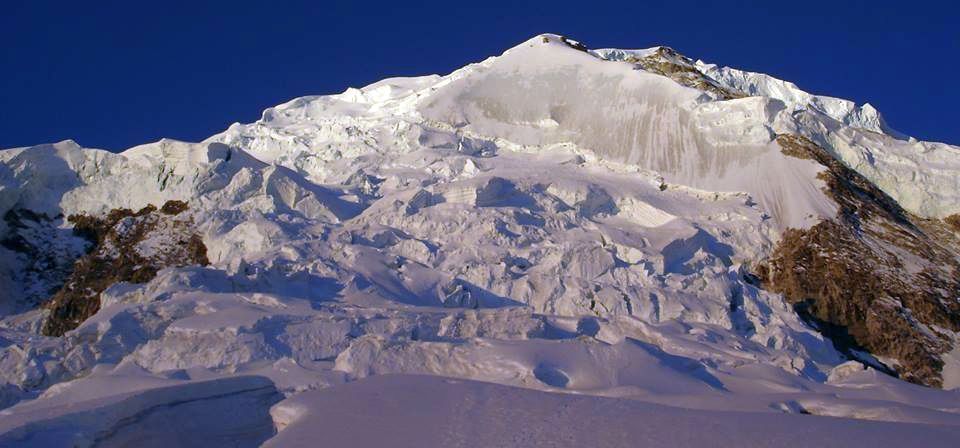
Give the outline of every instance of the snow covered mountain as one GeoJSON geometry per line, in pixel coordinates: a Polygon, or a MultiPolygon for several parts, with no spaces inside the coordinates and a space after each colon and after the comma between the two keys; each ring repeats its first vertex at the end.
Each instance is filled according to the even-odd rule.
{"type": "MultiPolygon", "coordinates": [[[[367,440],[453,446],[548,444],[551,430],[538,421],[564,405],[576,419],[624,420],[608,406],[643,415],[667,412],[690,434],[678,443],[703,446],[757,440],[734,432],[695,435],[702,419],[738,424],[744,412],[767,423],[743,429],[803,445],[872,440],[881,445],[915,442],[952,447],[960,434],[960,147],[919,141],[891,130],[874,107],[807,93],[787,81],[690,59],[669,48],[592,50],[559,35],[543,34],[496,56],[445,75],[389,79],[336,95],[303,97],[265,111],[257,123],[237,124],[199,144],[165,140],[114,153],[82,147],[71,141],[0,151],[0,408],[0,445],[236,444],[289,446],[345,436],[371,418],[367,440]],[[505,425],[497,417],[524,408],[498,435],[526,424],[547,439],[528,441],[475,434],[470,424],[505,425]],[[419,390],[423,408],[448,406],[451,413],[406,414],[419,407],[409,389],[419,390]],[[331,426],[333,401],[360,420],[331,426]],[[895,426],[784,415],[807,414],[902,423],[895,426]],[[396,432],[404,425],[426,425],[428,414],[448,426],[396,432]]],[[[597,423],[570,437],[617,445],[613,427],[597,423]]],[[[630,431],[635,437],[659,440],[657,434],[630,431]]]]}

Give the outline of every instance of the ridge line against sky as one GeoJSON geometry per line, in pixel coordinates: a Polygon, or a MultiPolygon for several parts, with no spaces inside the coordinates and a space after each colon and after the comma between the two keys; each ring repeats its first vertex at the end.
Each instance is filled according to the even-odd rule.
{"type": "Polygon", "coordinates": [[[197,142],[235,123],[257,120],[262,110],[300,96],[337,93],[388,77],[446,74],[462,66],[495,55],[541,32],[561,33],[584,42],[590,47],[640,48],[666,44],[695,59],[768,74],[790,81],[812,93],[871,103],[884,115],[891,127],[919,139],[959,144],[960,93],[950,75],[960,70],[960,32],[954,23],[960,7],[946,2],[810,1],[802,4],[747,1],[705,2],[579,2],[479,3],[283,2],[98,2],[91,4],[62,1],[17,2],[6,6],[0,22],[0,149],[73,139],[83,145],[116,151],[165,137],[197,142]]]}

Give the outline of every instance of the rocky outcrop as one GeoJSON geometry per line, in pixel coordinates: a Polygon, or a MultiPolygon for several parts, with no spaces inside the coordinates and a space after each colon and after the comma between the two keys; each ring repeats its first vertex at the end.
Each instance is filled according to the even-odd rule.
{"type": "Polygon", "coordinates": [[[652,54],[642,57],[629,56],[623,61],[635,64],[638,68],[667,77],[682,85],[711,93],[722,99],[732,99],[746,97],[743,93],[723,86],[705,75],[697,69],[692,60],[680,54],[668,47],[659,47],[652,54]]]}
{"type": "Polygon", "coordinates": [[[954,230],[960,232],[960,214],[956,214],[948,216],[944,219],[946,224],[950,226],[954,230]]]}
{"type": "Polygon", "coordinates": [[[110,286],[119,282],[144,283],[152,279],[160,269],[196,264],[208,265],[206,248],[200,236],[193,232],[193,220],[183,212],[189,207],[183,201],[168,201],[159,209],[150,205],[136,212],[128,209],[114,209],[105,216],[73,215],[67,219],[74,224],[74,232],[90,240],[94,245],[92,250],[77,261],[71,274],[64,284],[44,306],[51,311],[42,329],[43,335],[60,336],[76,327],[100,309],[100,294],[110,286]]]}
{"type": "Polygon", "coordinates": [[[863,349],[888,362],[888,367],[909,381],[930,386],[941,386],[942,354],[952,349],[953,336],[960,328],[960,264],[958,258],[960,243],[946,221],[922,219],[903,210],[896,202],[859,174],[848,168],[815,143],[803,137],[782,134],[777,140],[786,155],[813,160],[826,167],[819,177],[826,183],[825,192],[840,206],[837,216],[806,229],[788,229],[769,262],[760,268],[760,277],[767,288],[783,294],[798,311],[849,354],[863,349]]]}

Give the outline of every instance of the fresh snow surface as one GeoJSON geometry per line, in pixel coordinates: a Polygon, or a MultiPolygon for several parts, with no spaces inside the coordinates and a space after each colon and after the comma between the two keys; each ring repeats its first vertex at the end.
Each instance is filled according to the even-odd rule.
{"type": "MultiPolygon", "coordinates": [[[[873,108],[810,94],[775,78],[696,62],[695,67],[721,84],[754,96],[723,101],[622,61],[625,55],[646,56],[655,50],[579,50],[555,35],[541,35],[497,56],[446,75],[389,79],[337,95],[302,97],[267,110],[255,124],[237,124],[199,144],[164,140],[115,153],[83,148],[71,141],[0,151],[0,213],[22,208],[54,217],[185,200],[212,265],[163,270],[149,284],[116,284],[103,293],[101,311],[61,339],[36,335],[45,311],[9,312],[0,325],[0,446],[162,444],[298,445],[322,439],[408,446],[492,446],[667,444],[679,446],[746,445],[955,445],[960,439],[960,393],[913,386],[846,360],[778,295],[757,289],[745,275],[751,263],[767,257],[785,228],[810,226],[838,211],[821,190],[817,164],[783,155],[773,139],[779,133],[801,133],[818,142],[918,215],[936,217],[960,212],[960,147],[910,140],[888,129],[873,108]]],[[[7,310],[26,300],[28,278],[10,250],[0,246],[0,282],[7,310]]],[[[136,249],[149,252],[156,242],[147,240],[136,249]]]]}
{"type": "Polygon", "coordinates": [[[580,446],[761,447],[841,447],[858,446],[899,447],[906,446],[953,447],[960,434],[957,426],[852,421],[829,418],[766,413],[694,411],[630,400],[580,395],[552,394],[477,382],[421,376],[382,376],[327,390],[307,392],[275,406],[271,413],[284,428],[266,447],[309,447],[321,440],[334,446],[456,447],[469,446],[526,447],[580,446]]]}

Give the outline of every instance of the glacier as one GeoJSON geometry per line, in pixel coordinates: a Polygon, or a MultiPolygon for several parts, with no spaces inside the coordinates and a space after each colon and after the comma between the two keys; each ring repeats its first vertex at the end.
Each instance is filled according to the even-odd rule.
{"type": "MultiPolygon", "coordinates": [[[[591,49],[559,35],[544,34],[445,76],[392,78],[334,95],[304,97],[267,109],[256,123],[236,124],[202,142],[158,141],[113,154],[68,141],[0,151],[0,291],[0,446],[165,444],[306,445],[319,438],[345,441],[365,430],[364,444],[537,446],[556,436],[539,419],[583,425],[571,438],[617,446],[618,427],[635,423],[629,416],[684,428],[680,446],[707,446],[769,438],[843,445],[868,438],[883,447],[906,443],[953,446],[960,436],[960,353],[943,352],[942,391],[890,377],[900,362],[878,353],[852,357],[755,276],[759,265],[775,253],[788,229],[810,229],[845,210],[827,190],[826,167],[812,159],[791,156],[778,136],[799,135],[868,181],[915,219],[938,222],[960,213],[960,147],[913,139],[891,129],[872,106],[807,93],[787,81],[689,59],[663,47],[640,50],[591,49]],[[162,206],[172,200],[189,204],[181,217],[202,240],[210,264],[163,265],[146,282],[118,281],[97,294],[98,310],[61,336],[43,334],[52,311],[42,303],[71,276],[32,260],[77,260],[90,244],[72,232],[72,218],[162,206]],[[705,420],[743,429],[712,440],[697,433],[705,420]],[[534,441],[502,435],[525,425],[538,435],[534,441]],[[367,426],[341,421],[349,415],[366,415],[367,426]],[[185,426],[184,435],[163,435],[162,427],[185,426]],[[471,425],[489,426],[495,435],[480,434],[471,425]],[[557,406],[570,406],[570,415],[555,416],[557,406]],[[637,62],[658,57],[655,68],[637,62]]],[[[147,258],[173,241],[156,233],[128,249],[147,258]]],[[[920,321],[920,330],[955,339],[953,331],[920,321]]],[[[664,440],[658,431],[628,430],[642,441],[664,440]]]]}

